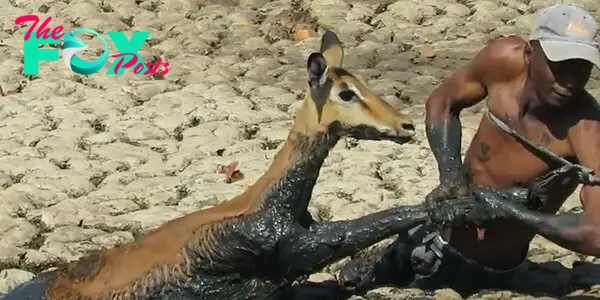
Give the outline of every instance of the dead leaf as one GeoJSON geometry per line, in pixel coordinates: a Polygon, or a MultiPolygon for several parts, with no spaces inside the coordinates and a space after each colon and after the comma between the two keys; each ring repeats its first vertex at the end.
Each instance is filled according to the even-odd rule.
{"type": "Polygon", "coordinates": [[[422,58],[423,57],[428,58],[432,58],[436,56],[435,50],[432,48],[428,47],[424,47],[420,49],[419,52],[422,58]]]}
{"type": "Polygon", "coordinates": [[[298,42],[306,39],[312,36],[313,35],[313,31],[309,28],[309,26],[305,24],[303,24],[295,26],[295,28],[293,36],[294,41],[298,42]]]}
{"type": "Polygon", "coordinates": [[[240,180],[244,178],[244,176],[238,168],[238,163],[235,161],[225,166],[221,166],[221,168],[219,172],[220,174],[224,174],[226,175],[225,182],[228,183],[232,183],[240,180]]]}

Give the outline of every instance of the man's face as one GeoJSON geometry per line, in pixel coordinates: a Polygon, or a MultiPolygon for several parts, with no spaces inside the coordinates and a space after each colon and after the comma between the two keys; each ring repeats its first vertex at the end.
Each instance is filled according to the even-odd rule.
{"type": "Polygon", "coordinates": [[[537,45],[534,50],[534,54],[532,60],[533,76],[534,85],[537,93],[541,100],[554,106],[560,106],[566,104],[571,97],[576,95],[583,91],[590,77],[593,66],[593,64],[588,61],[580,59],[573,59],[555,62],[548,60],[541,47],[537,45]]]}

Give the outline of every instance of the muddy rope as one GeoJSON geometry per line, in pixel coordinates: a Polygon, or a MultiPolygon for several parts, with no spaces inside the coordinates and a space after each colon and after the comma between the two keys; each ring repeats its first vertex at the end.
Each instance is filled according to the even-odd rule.
{"type": "Polygon", "coordinates": [[[580,183],[587,185],[591,185],[596,186],[600,185],[600,178],[596,177],[593,170],[578,164],[574,164],[564,158],[559,156],[546,148],[528,139],[517,132],[500,119],[495,116],[488,110],[486,114],[491,123],[504,132],[513,137],[523,144],[524,144],[542,154],[548,158],[562,165],[562,168],[565,172],[570,171],[575,171],[579,178],[580,183]]]}

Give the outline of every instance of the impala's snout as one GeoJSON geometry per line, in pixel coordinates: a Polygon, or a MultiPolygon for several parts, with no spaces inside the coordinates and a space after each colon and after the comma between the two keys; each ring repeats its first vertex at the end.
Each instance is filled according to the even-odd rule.
{"type": "Polygon", "coordinates": [[[404,120],[400,122],[400,127],[398,131],[398,135],[401,136],[413,137],[415,134],[415,126],[413,121],[411,120],[404,120]]]}
{"type": "Polygon", "coordinates": [[[414,134],[415,128],[414,123],[411,121],[406,121],[401,124],[401,128],[405,131],[410,132],[408,133],[414,134]]]}
{"type": "Polygon", "coordinates": [[[372,121],[375,128],[380,131],[383,138],[387,138],[399,143],[403,143],[411,141],[415,136],[416,132],[415,128],[415,124],[410,115],[398,111],[389,105],[382,99],[371,93],[368,102],[367,100],[368,106],[367,110],[372,117],[372,121]]]}
{"type": "Polygon", "coordinates": [[[389,138],[389,139],[398,143],[404,143],[412,141],[415,136],[415,127],[414,123],[410,120],[403,116],[402,120],[399,120],[396,125],[391,127],[394,128],[388,131],[385,138],[389,138]]]}

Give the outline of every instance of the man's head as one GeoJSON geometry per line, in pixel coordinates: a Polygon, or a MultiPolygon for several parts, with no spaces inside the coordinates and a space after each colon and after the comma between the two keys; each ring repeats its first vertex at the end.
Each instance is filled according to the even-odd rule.
{"type": "Polygon", "coordinates": [[[559,105],[572,95],[581,92],[584,88],[588,81],[593,67],[600,68],[600,52],[595,37],[597,33],[597,25],[592,16],[582,8],[567,4],[559,4],[544,9],[537,13],[529,38],[532,50],[527,52],[527,58],[531,64],[531,75],[538,96],[543,100],[554,105],[559,105]]]}

